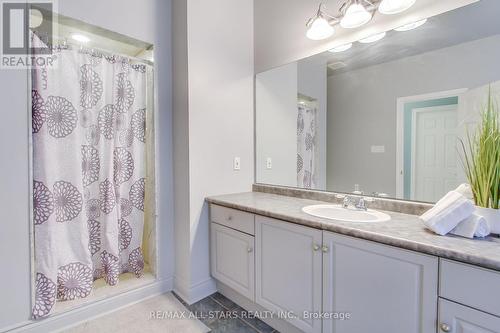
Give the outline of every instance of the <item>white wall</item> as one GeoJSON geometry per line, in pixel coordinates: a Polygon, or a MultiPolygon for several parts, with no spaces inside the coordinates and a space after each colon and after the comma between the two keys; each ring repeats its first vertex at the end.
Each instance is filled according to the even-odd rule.
{"type": "Polygon", "coordinates": [[[190,277],[190,225],[189,221],[190,215],[189,209],[190,205],[189,190],[189,142],[188,75],[187,32],[187,1],[178,1],[174,0],[172,3],[172,15],[173,77],[173,119],[174,179],[174,183],[175,245],[175,252],[176,256],[175,265],[175,284],[179,285],[184,281],[188,282],[190,277]]]}
{"type": "MultiPolygon", "coordinates": [[[[209,269],[209,238],[208,207],[204,200],[206,196],[233,192],[250,191],[254,176],[253,142],[253,0],[215,0],[210,2],[203,0],[188,0],[186,8],[174,0],[174,17],[179,16],[179,21],[174,22],[176,31],[187,31],[187,45],[174,39],[174,49],[180,47],[186,50],[174,54],[174,69],[179,64],[187,67],[187,94],[175,105],[174,114],[176,133],[185,132],[174,138],[175,148],[174,160],[181,159],[175,169],[184,168],[188,174],[182,173],[183,179],[180,183],[189,183],[189,198],[176,198],[176,237],[189,240],[189,248],[184,244],[178,247],[183,253],[176,253],[176,267],[175,290],[190,303],[216,290],[209,269]],[[233,171],[233,159],[236,155],[241,158],[241,171],[233,171]],[[189,149],[188,157],[182,154],[183,149],[189,149]]],[[[174,89],[174,95],[177,100],[177,90],[185,94],[186,83],[174,89]]]]}
{"type": "Polygon", "coordinates": [[[292,63],[257,75],[255,84],[256,104],[256,181],[262,183],[297,187],[297,103],[297,95],[298,89],[297,84],[298,74],[297,63],[292,63]],[[267,170],[266,163],[267,158],[271,158],[272,168],[267,170]]]}
{"type": "MultiPolygon", "coordinates": [[[[159,5],[164,6],[155,0],[107,0],[103,1],[97,0],[59,0],[57,3],[59,7],[59,13],[72,18],[78,19],[87,23],[108,29],[112,31],[118,32],[137,39],[151,43],[155,42],[155,36],[158,31],[156,23],[158,18],[154,18],[160,13],[163,20],[167,19],[165,11],[157,11],[159,5]]],[[[169,38],[166,31],[161,31],[161,35],[164,40],[169,38]]],[[[168,5],[171,1],[166,1],[168,5]]]]}
{"type": "MultiPolygon", "coordinates": [[[[257,73],[275,67],[301,59],[353,41],[369,36],[378,32],[390,30],[409,22],[414,22],[421,19],[439,14],[444,12],[477,1],[475,0],[420,0],[409,10],[399,15],[376,15],[370,23],[363,28],[347,30],[337,27],[337,33],[332,37],[322,41],[311,41],[305,37],[306,29],[305,24],[308,19],[315,14],[318,8],[319,1],[292,0],[254,0],[254,6],[255,14],[254,18],[255,40],[255,68],[257,73]]],[[[342,1],[325,1],[330,13],[335,14],[342,1]]]]}
{"type": "Polygon", "coordinates": [[[328,148],[327,186],[329,190],[352,191],[355,184],[361,184],[361,190],[384,192],[394,196],[396,191],[396,98],[464,88],[474,88],[500,79],[500,35],[454,46],[423,54],[360,69],[329,77],[328,84],[328,148]],[[370,154],[370,145],[384,145],[387,151],[382,154],[370,154]]]}
{"type": "MultiPolygon", "coordinates": [[[[159,279],[171,281],[173,287],[174,267],[174,200],[175,194],[173,188],[174,177],[173,172],[173,122],[172,99],[172,63],[171,0],[148,0],[154,2],[154,15],[152,16],[155,65],[155,85],[156,99],[155,104],[157,124],[156,129],[156,156],[157,166],[156,170],[157,192],[157,237],[158,269],[157,274],[159,279]]],[[[147,1],[141,1],[142,5],[147,1]]],[[[136,6],[137,2],[133,1],[136,6]]]]}
{"type": "MultiPolygon", "coordinates": [[[[2,273],[0,277],[0,294],[3,302],[0,308],[0,331],[19,326],[30,324],[31,298],[30,243],[29,193],[31,185],[28,178],[29,156],[28,140],[29,136],[28,98],[29,90],[26,71],[17,70],[0,70],[0,98],[3,102],[1,110],[3,119],[0,123],[0,153],[2,157],[0,197],[2,212],[2,232],[0,232],[0,261],[2,265],[2,273]]],[[[85,0],[61,0],[59,4],[59,12],[68,16],[155,44],[155,55],[156,87],[159,96],[156,101],[157,115],[158,202],[158,248],[159,256],[158,277],[164,282],[173,276],[173,199],[172,186],[171,67],[170,22],[170,0],[146,0],[139,2],[131,0],[85,0]]],[[[52,329],[65,323],[56,317],[46,321],[53,323],[52,329]]],[[[84,314],[92,316],[92,311],[80,311],[81,315],[72,316],[72,320],[83,318],[84,314]]],[[[99,312],[106,311],[101,305],[99,312]]]]}
{"type": "Polygon", "coordinates": [[[0,331],[4,329],[27,320],[30,316],[31,304],[30,239],[29,198],[30,185],[28,175],[28,133],[28,91],[27,72],[19,70],[0,70],[0,99],[3,103],[1,110],[3,120],[0,123],[0,154],[1,158],[0,171],[0,197],[2,216],[0,239],[0,262],[2,262],[2,274],[0,274],[0,294],[2,299],[7,300],[0,306],[0,331]]]}

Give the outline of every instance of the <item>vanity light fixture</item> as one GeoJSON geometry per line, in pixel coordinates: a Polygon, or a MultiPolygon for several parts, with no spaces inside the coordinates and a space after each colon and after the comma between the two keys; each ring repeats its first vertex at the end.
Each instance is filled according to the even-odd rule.
{"type": "Polygon", "coordinates": [[[408,9],[415,4],[416,0],[383,0],[380,4],[378,8],[378,11],[383,14],[390,15],[397,14],[402,12],[408,9]]]}
{"type": "Polygon", "coordinates": [[[419,21],[406,24],[395,29],[393,30],[400,32],[409,31],[417,28],[423,25],[427,22],[427,19],[424,19],[419,21]]]}
{"type": "Polygon", "coordinates": [[[329,52],[336,53],[343,52],[350,49],[353,45],[352,43],[348,43],[348,44],[341,45],[336,47],[329,50],[329,52]]]}
{"type": "Polygon", "coordinates": [[[86,43],[90,41],[90,37],[89,39],[87,36],[80,34],[73,34],[72,33],[71,38],[77,41],[82,43],[86,43]]]}
{"type": "Polygon", "coordinates": [[[383,33],[380,33],[367,37],[358,41],[361,43],[365,43],[365,44],[369,43],[373,43],[378,41],[382,39],[386,36],[386,32],[381,32],[383,33]]]}
{"type": "Polygon", "coordinates": [[[340,21],[340,25],[344,28],[348,29],[357,28],[364,25],[370,21],[372,17],[372,13],[367,10],[363,4],[363,3],[373,7],[373,3],[366,0],[350,0],[343,4],[340,10],[343,15],[342,19],[340,21]]]}
{"type": "Polygon", "coordinates": [[[335,29],[325,17],[331,17],[323,11],[323,3],[320,3],[318,10],[316,14],[313,18],[310,18],[306,24],[308,28],[306,35],[309,39],[314,40],[322,40],[327,38],[331,36],[335,33],[335,29]]]}
{"type": "Polygon", "coordinates": [[[335,32],[334,26],[338,24],[343,28],[348,29],[358,28],[368,23],[372,18],[376,10],[383,14],[395,14],[400,13],[410,8],[417,0],[345,0],[340,7],[338,16],[331,15],[326,12],[324,4],[320,3],[317,13],[306,22],[307,31],[306,35],[309,39],[316,40],[321,40],[332,36],[335,32]]]}

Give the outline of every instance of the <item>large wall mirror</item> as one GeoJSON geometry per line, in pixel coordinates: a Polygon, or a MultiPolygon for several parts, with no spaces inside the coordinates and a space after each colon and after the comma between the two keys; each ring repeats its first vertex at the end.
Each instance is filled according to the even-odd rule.
{"type": "Polygon", "coordinates": [[[399,31],[388,31],[384,38],[368,43],[357,42],[352,45],[326,52],[258,74],[256,78],[256,182],[260,183],[428,202],[433,202],[465,180],[460,154],[460,143],[477,125],[482,105],[486,104],[489,88],[500,102],[500,29],[500,0],[484,0],[431,18],[413,30],[399,31]]]}

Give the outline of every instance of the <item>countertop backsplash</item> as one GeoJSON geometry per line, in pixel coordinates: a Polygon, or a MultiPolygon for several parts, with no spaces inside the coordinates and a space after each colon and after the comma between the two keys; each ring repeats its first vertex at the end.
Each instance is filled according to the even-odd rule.
{"type": "MultiPolygon", "coordinates": [[[[342,199],[337,196],[351,195],[355,196],[354,194],[350,194],[334,192],[328,192],[280,186],[261,184],[253,184],[253,192],[258,192],[281,195],[299,198],[335,203],[342,203],[342,199]]],[[[416,202],[393,199],[377,197],[373,197],[373,201],[367,203],[368,208],[380,210],[390,211],[407,214],[416,215],[421,215],[428,210],[433,207],[433,204],[428,203],[416,202]]]]}

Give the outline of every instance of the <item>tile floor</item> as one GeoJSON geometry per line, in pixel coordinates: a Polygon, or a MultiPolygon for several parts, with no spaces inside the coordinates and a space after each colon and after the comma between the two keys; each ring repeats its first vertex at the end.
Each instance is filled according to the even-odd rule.
{"type": "Polygon", "coordinates": [[[111,313],[78,324],[60,332],[69,333],[138,333],[206,333],[211,330],[199,320],[184,318],[176,318],[152,317],[152,314],[161,313],[186,313],[187,316],[189,310],[171,293],[168,293],[153,297],[123,308],[111,313]]]}
{"type": "Polygon", "coordinates": [[[250,316],[244,314],[248,312],[221,294],[217,292],[191,305],[187,305],[184,301],[174,294],[189,310],[197,315],[199,320],[211,329],[211,333],[279,333],[279,332],[257,318],[249,318],[250,316]],[[237,317],[231,316],[225,316],[225,318],[209,318],[208,313],[211,311],[236,313],[237,317]]]}

